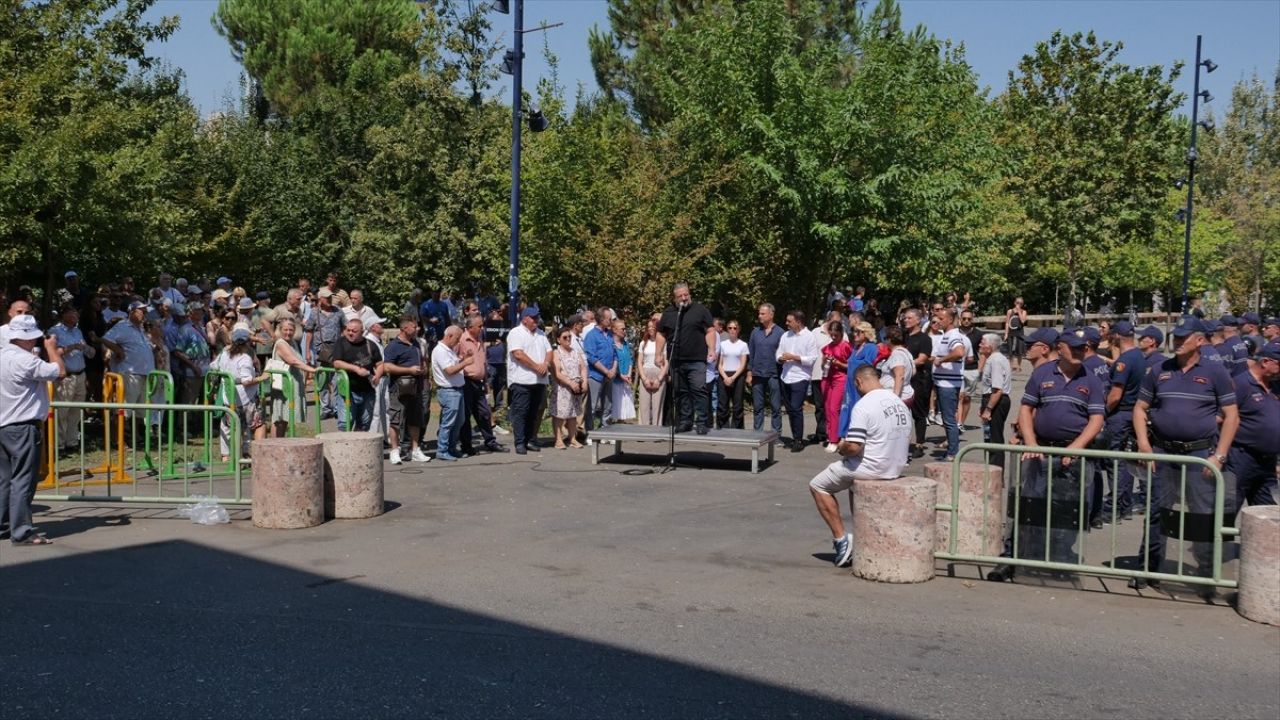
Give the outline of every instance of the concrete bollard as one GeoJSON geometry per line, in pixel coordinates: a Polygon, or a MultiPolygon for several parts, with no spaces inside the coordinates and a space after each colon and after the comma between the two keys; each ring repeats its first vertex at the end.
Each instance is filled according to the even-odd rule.
{"type": "Polygon", "coordinates": [[[1250,620],[1280,627],[1280,506],[1270,505],[1266,506],[1250,506],[1239,512],[1240,552],[1237,609],[1240,614],[1250,620]]]}
{"type": "Polygon", "coordinates": [[[921,477],[905,477],[890,481],[855,480],[853,490],[853,543],[852,564],[853,574],[864,579],[892,583],[918,583],[931,579],[935,573],[934,553],[936,530],[935,506],[937,494],[935,481],[921,477]]]}
{"type": "Polygon", "coordinates": [[[382,434],[373,432],[327,432],[315,436],[323,442],[325,518],[352,519],[371,518],[382,514],[384,510],[384,498],[382,434]]]}
{"type": "Polygon", "coordinates": [[[319,439],[305,438],[270,438],[252,441],[252,516],[254,525],[262,528],[285,529],[305,528],[320,525],[324,520],[323,444],[319,439]]]}
{"type": "MultiPolygon", "coordinates": [[[[1003,548],[1003,522],[1005,517],[1003,475],[1001,467],[977,463],[961,463],[961,472],[957,529],[957,554],[998,556],[1003,548]]],[[[933,462],[925,464],[925,475],[937,483],[937,503],[952,504],[952,463],[933,462]]],[[[937,511],[937,551],[948,551],[952,513],[945,511],[937,511]]]]}

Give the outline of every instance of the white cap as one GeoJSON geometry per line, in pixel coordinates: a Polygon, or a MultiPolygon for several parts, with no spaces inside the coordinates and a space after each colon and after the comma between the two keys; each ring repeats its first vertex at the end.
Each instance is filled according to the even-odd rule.
{"type": "Polygon", "coordinates": [[[41,338],[43,334],[38,325],[36,318],[30,315],[19,315],[12,318],[8,325],[8,338],[13,339],[28,340],[41,338]]]}

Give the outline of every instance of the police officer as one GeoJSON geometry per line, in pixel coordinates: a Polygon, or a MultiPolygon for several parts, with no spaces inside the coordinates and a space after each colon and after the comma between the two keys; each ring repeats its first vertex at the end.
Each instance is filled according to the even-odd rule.
{"type": "MultiPolygon", "coordinates": [[[[1222,365],[1205,362],[1200,352],[1205,342],[1203,323],[1187,319],[1172,331],[1176,355],[1150,371],[1144,379],[1134,411],[1134,428],[1139,451],[1204,458],[1220,469],[1224,467],[1239,424],[1234,385],[1222,365]]],[[[1203,472],[1186,472],[1186,498],[1178,498],[1181,484],[1182,464],[1156,464],[1152,492],[1152,510],[1146,544],[1139,550],[1139,556],[1145,559],[1144,567],[1157,572],[1161,569],[1166,547],[1162,521],[1178,511],[1173,509],[1180,499],[1185,512],[1203,514],[1213,512],[1215,485],[1203,472]]],[[[1140,589],[1154,582],[1135,577],[1130,580],[1129,587],[1140,589]]]]}
{"type": "Polygon", "coordinates": [[[1219,323],[1215,320],[1201,320],[1201,329],[1205,339],[1200,348],[1200,356],[1202,362],[1219,366],[1226,370],[1230,376],[1231,367],[1234,363],[1233,359],[1223,358],[1216,346],[1214,336],[1219,330],[1219,323]]]}
{"type": "MultiPolygon", "coordinates": [[[[1105,427],[1109,450],[1126,451],[1133,449],[1133,408],[1137,401],[1142,381],[1147,371],[1146,358],[1134,341],[1134,329],[1130,323],[1122,320],[1116,323],[1112,330],[1114,346],[1120,350],[1120,354],[1111,369],[1108,385],[1105,427]]],[[[1117,475],[1113,489],[1105,499],[1101,513],[1103,522],[1109,521],[1114,511],[1122,519],[1129,519],[1133,513],[1132,501],[1133,475],[1127,463],[1113,463],[1111,470],[1117,475]]]]}
{"type": "Polygon", "coordinates": [[[1164,340],[1164,335],[1162,331],[1153,325],[1149,325],[1139,333],[1138,346],[1145,358],[1145,364],[1148,369],[1161,364],[1169,358],[1161,352],[1164,340]]]}
{"type": "Polygon", "coordinates": [[[1274,342],[1280,339],[1280,317],[1272,317],[1262,322],[1260,329],[1263,341],[1263,344],[1274,342]]]}
{"type": "MultiPolygon", "coordinates": [[[[1068,331],[1059,336],[1057,343],[1058,362],[1042,364],[1031,373],[1022,398],[1019,419],[1019,430],[1024,443],[1029,446],[1081,449],[1088,447],[1104,426],[1105,392],[1097,377],[1084,368],[1085,340],[1082,333],[1068,331]]],[[[1023,527],[1011,529],[1003,555],[1012,558],[1012,532],[1019,532],[1020,555],[1030,558],[1045,558],[1047,543],[1049,560],[1071,563],[1077,558],[1073,548],[1083,528],[1074,527],[1079,514],[1079,503],[1090,498],[1089,487],[1081,488],[1080,459],[1029,452],[1023,455],[1020,520],[1023,527]],[[1048,488],[1050,471],[1052,475],[1052,497],[1048,488]],[[1046,521],[1050,522],[1050,531],[1045,533],[1046,521]]],[[[986,575],[989,581],[1005,581],[1015,576],[1013,566],[999,565],[986,575]]]]}
{"type": "MultiPolygon", "coordinates": [[[[1087,371],[1098,379],[1104,390],[1109,387],[1111,370],[1107,362],[1097,351],[1103,338],[1100,329],[1095,326],[1086,326],[1076,332],[1086,341],[1083,365],[1087,371]]],[[[1091,528],[1098,529],[1103,527],[1102,513],[1104,488],[1106,480],[1104,462],[1093,463],[1092,493],[1088,520],[1091,528]]],[[[1104,429],[1095,442],[1101,442],[1101,447],[1109,447],[1110,443],[1105,424],[1104,429]]]]}
{"type": "MultiPolygon", "coordinates": [[[[1236,396],[1239,410],[1240,424],[1228,454],[1227,475],[1234,476],[1236,491],[1234,504],[1227,511],[1237,514],[1246,500],[1250,506],[1278,504],[1276,468],[1280,446],[1280,399],[1273,388],[1280,379],[1280,342],[1273,342],[1263,347],[1252,360],[1246,361],[1246,371],[1234,377],[1236,396]]],[[[1231,477],[1224,477],[1229,483],[1231,477]]]]}
{"type": "Polygon", "coordinates": [[[1255,351],[1261,348],[1264,344],[1260,333],[1261,321],[1258,313],[1246,312],[1239,318],[1240,322],[1239,326],[1241,339],[1247,342],[1252,342],[1255,351]]]}
{"type": "Polygon", "coordinates": [[[1230,371],[1233,377],[1246,372],[1248,368],[1247,362],[1251,354],[1240,332],[1240,322],[1236,317],[1228,313],[1219,318],[1223,340],[1218,346],[1219,353],[1225,358],[1230,358],[1230,371]]]}

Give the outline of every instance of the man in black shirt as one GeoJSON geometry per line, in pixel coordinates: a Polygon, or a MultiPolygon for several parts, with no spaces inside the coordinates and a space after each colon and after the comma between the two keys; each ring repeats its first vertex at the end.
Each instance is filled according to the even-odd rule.
{"type": "Polygon", "coordinates": [[[686,432],[696,427],[698,434],[707,435],[711,419],[706,377],[707,364],[714,361],[717,344],[717,338],[711,313],[704,305],[692,301],[688,285],[680,283],[673,288],[673,303],[662,313],[657,342],[657,353],[662,354],[670,347],[668,358],[674,392],[678,432],[686,432]]]}
{"type": "Polygon", "coordinates": [[[915,363],[915,371],[911,383],[914,393],[911,407],[915,430],[916,444],[911,453],[915,457],[923,457],[927,417],[929,408],[929,396],[932,389],[932,365],[931,358],[933,346],[931,337],[926,333],[922,321],[923,315],[919,309],[911,308],[903,314],[903,324],[906,335],[905,346],[910,353],[915,363]]]}
{"type": "Polygon", "coordinates": [[[972,310],[966,309],[961,311],[959,330],[970,340],[970,351],[965,358],[963,371],[964,383],[960,395],[959,416],[957,421],[963,431],[969,414],[971,399],[977,395],[980,399],[979,378],[981,370],[978,351],[982,340],[983,332],[974,326],[974,314],[972,310]]]}
{"type": "MultiPolygon", "coordinates": [[[[362,321],[357,317],[347,321],[341,337],[335,342],[332,353],[333,368],[347,372],[350,401],[350,421],[355,431],[368,431],[371,425],[377,385],[381,382],[383,371],[381,351],[374,344],[366,340],[362,321]]],[[[344,418],[340,417],[340,429],[344,429],[344,418]]]]}

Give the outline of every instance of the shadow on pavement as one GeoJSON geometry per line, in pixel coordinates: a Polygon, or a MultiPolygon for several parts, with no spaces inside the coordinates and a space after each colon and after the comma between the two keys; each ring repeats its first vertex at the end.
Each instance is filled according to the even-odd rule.
{"type": "Polygon", "coordinates": [[[51,557],[0,568],[0,636],[7,639],[0,685],[6,713],[46,717],[423,717],[525,718],[635,717],[744,718],[901,717],[660,657],[569,636],[360,585],[360,577],[326,577],[183,541],[172,541],[63,557],[51,557]]]}

